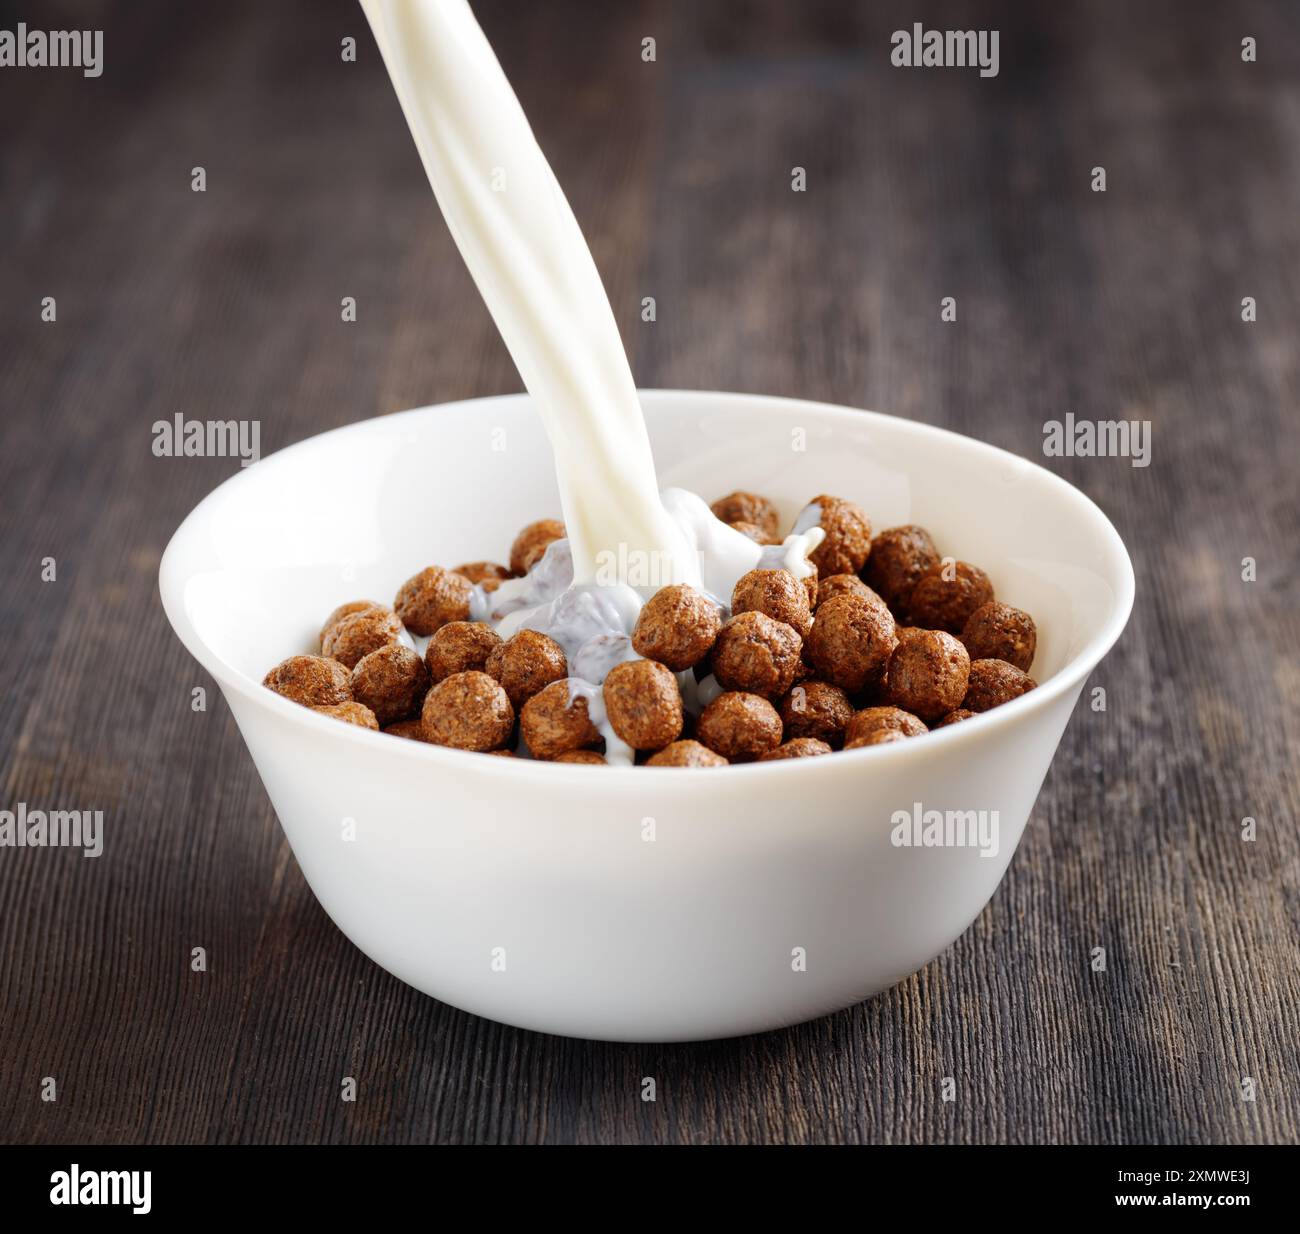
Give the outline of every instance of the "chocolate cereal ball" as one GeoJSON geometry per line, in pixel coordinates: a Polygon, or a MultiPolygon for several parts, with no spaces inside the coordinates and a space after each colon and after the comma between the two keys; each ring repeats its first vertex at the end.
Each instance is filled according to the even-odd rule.
{"type": "Polygon", "coordinates": [[[551,543],[566,537],[566,530],[562,521],[554,519],[543,519],[529,524],[518,533],[511,547],[509,561],[511,570],[517,577],[525,574],[540,560],[551,543]]]}
{"type": "Polygon", "coordinates": [[[906,740],[908,735],[896,729],[878,728],[869,731],[862,736],[845,743],[844,750],[848,750],[906,740]]]}
{"type": "Polygon", "coordinates": [[[749,761],[778,746],[782,738],[782,725],[779,715],[768,700],[753,693],[733,691],[721,694],[703,710],[697,722],[696,733],[698,740],[716,753],[737,761],[749,761]]]}
{"type": "Polygon", "coordinates": [[[821,679],[850,692],[860,691],[881,673],[897,642],[893,617],[885,606],[877,600],[846,592],[828,600],[817,609],[812,630],[806,644],[805,655],[821,679]]]}
{"type": "Polygon", "coordinates": [[[864,709],[855,714],[846,727],[845,749],[864,744],[878,744],[878,741],[867,741],[882,730],[895,732],[904,737],[920,736],[929,731],[925,723],[916,716],[893,706],[878,706],[864,709]]]}
{"type": "Polygon", "coordinates": [[[974,717],[977,713],[965,708],[958,708],[945,715],[934,727],[936,728],[948,726],[974,717]]]}
{"type": "Polygon", "coordinates": [[[992,584],[985,572],[968,563],[948,559],[924,575],[913,589],[906,606],[911,625],[959,634],[974,611],[994,598],[992,584]]]}
{"type": "Polygon", "coordinates": [[[808,599],[808,591],[803,582],[784,569],[756,569],[748,572],[740,578],[733,589],[731,607],[733,616],[752,611],[759,612],[790,626],[804,639],[812,626],[812,615],[808,599]]]}
{"type": "Polygon", "coordinates": [[[768,546],[780,543],[773,535],[769,535],[763,528],[756,524],[744,521],[736,521],[727,523],[732,529],[739,532],[757,544],[764,546],[768,546]]]}
{"type": "Polygon", "coordinates": [[[940,564],[940,556],[928,530],[916,525],[904,525],[883,530],[873,540],[871,553],[863,576],[866,583],[878,593],[895,612],[904,612],[913,589],[922,577],[940,564]]]}
{"type": "Polygon", "coordinates": [[[288,658],[267,673],[261,684],[292,701],[308,707],[337,705],[351,700],[351,674],[340,662],[329,658],[310,655],[301,655],[288,658]]]}
{"type": "Polygon", "coordinates": [[[442,626],[452,621],[463,621],[468,618],[473,585],[463,575],[432,565],[406,581],[397,594],[393,605],[397,614],[412,633],[423,636],[432,634],[442,626]]]}
{"type": "Polygon", "coordinates": [[[551,683],[568,677],[566,657],[560,645],[548,636],[539,632],[525,629],[519,631],[508,640],[493,648],[486,660],[484,671],[503,686],[513,706],[518,710],[530,698],[551,683]]]}
{"type": "Polygon", "coordinates": [[[355,700],[370,708],[381,725],[386,725],[410,716],[417,711],[430,685],[430,676],[421,657],[404,644],[394,642],[371,652],[358,661],[352,672],[352,692],[355,700]]]}
{"type": "Polygon", "coordinates": [[[965,648],[959,640],[944,631],[912,629],[900,639],[888,662],[886,677],[886,697],[891,704],[926,720],[935,720],[959,706],[966,694],[970,661],[965,648]]]}
{"type": "Polygon", "coordinates": [[[860,506],[844,499],[826,495],[818,495],[808,504],[820,507],[819,524],[826,533],[824,541],[808,556],[822,575],[827,577],[842,573],[855,574],[861,571],[871,550],[871,527],[869,519],[860,506]]]}
{"type": "Polygon", "coordinates": [[[837,595],[846,593],[859,595],[864,598],[873,598],[876,594],[854,574],[836,574],[821,580],[817,588],[816,605],[818,606],[837,595]]]}
{"type": "Polygon", "coordinates": [[[566,678],[553,682],[527,700],[520,714],[521,736],[534,757],[543,760],[554,759],[564,754],[597,744],[602,737],[590,719],[588,698],[572,691],[570,679],[566,678]]]}
{"type": "Polygon", "coordinates": [[[382,731],[387,734],[406,739],[424,742],[424,735],[422,719],[419,715],[406,719],[400,720],[384,727],[382,731]]]}
{"type": "Polygon", "coordinates": [[[728,760],[714,752],[696,740],[679,740],[670,744],[647,760],[645,767],[712,767],[728,765],[728,760]]]}
{"type": "Polygon", "coordinates": [[[440,627],[431,638],[425,652],[425,664],[432,680],[436,682],[459,672],[484,669],[488,657],[502,642],[500,636],[488,625],[478,622],[455,621],[440,627]]]}
{"type": "Polygon", "coordinates": [[[776,536],[779,518],[779,513],[775,505],[765,497],[745,491],[737,491],[713,502],[710,508],[715,517],[728,524],[745,523],[757,526],[771,542],[776,536]]]}
{"type": "Polygon", "coordinates": [[[762,612],[748,611],[733,617],[722,627],[712,652],[711,663],[714,678],[727,690],[744,691],[769,697],[780,696],[790,689],[800,662],[802,641],[797,631],[783,621],[775,620],[762,612]]]}
{"type": "Polygon", "coordinates": [[[358,702],[350,701],[337,704],[314,706],[312,710],[349,724],[377,731],[380,727],[376,717],[371,709],[358,702]]]}
{"type": "Polygon", "coordinates": [[[657,661],[675,672],[690,668],[705,657],[714,644],[721,626],[721,615],[716,603],[688,585],[678,584],[662,588],[651,597],[642,608],[632,634],[632,645],[635,651],[648,659],[657,661]]]}
{"type": "Polygon", "coordinates": [[[505,691],[497,681],[482,672],[469,671],[454,675],[433,686],[426,695],[422,710],[423,739],[432,744],[477,752],[493,751],[505,744],[511,735],[514,723],[514,710],[505,691]]]}
{"type": "Polygon", "coordinates": [[[322,653],[351,669],[366,655],[399,639],[402,632],[401,624],[396,614],[382,606],[355,612],[342,618],[328,630],[322,642],[322,653]]]}
{"type": "Polygon", "coordinates": [[[832,753],[832,747],[823,741],[813,738],[805,737],[790,740],[760,756],[758,761],[770,761],[815,756],[832,753]]]}
{"type": "Polygon", "coordinates": [[[678,739],[682,732],[683,720],[682,700],[677,681],[672,672],[662,664],[648,659],[621,662],[609,671],[603,685],[603,696],[607,717],[616,735],[635,750],[658,750],[678,739]]]}
{"type": "Polygon", "coordinates": [[[368,600],[358,600],[339,605],[330,614],[322,626],[320,634],[320,643],[323,644],[327,635],[336,624],[344,618],[359,612],[383,607],[375,602],[368,600]]]}
{"type": "Polygon", "coordinates": [[[1036,654],[1036,625],[1029,614],[1010,605],[994,600],[982,605],[971,613],[962,630],[961,637],[972,659],[995,659],[1004,661],[1023,671],[1028,671],[1036,654]]]}
{"type": "Polygon", "coordinates": [[[552,761],[560,763],[569,763],[599,765],[607,765],[605,757],[593,750],[571,750],[559,755],[552,761]]]}
{"type": "Polygon", "coordinates": [[[978,713],[983,712],[1016,698],[1036,687],[1037,683],[1023,671],[1008,662],[996,659],[979,659],[972,662],[970,667],[967,691],[961,705],[963,709],[978,713]]]}
{"type": "Polygon", "coordinates": [[[832,745],[841,742],[846,727],[855,712],[845,690],[814,678],[795,685],[779,701],[778,710],[784,726],[784,735],[788,739],[812,738],[832,745]]]}
{"type": "Polygon", "coordinates": [[[487,561],[479,561],[459,565],[454,568],[453,572],[467,579],[472,583],[481,585],[485,592],[492,592],[505,580],[511,577],[509,568],[498,563],[487,561]]]}

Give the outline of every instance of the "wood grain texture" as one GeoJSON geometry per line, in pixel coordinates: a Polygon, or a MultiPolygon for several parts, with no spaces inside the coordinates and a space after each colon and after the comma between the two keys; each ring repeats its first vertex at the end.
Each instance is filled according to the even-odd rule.
{"type": "Polygon", "coordinates": [[[888,34],[913,22],[915,5],[761,1],[475,4],[592,243],[642,385],[750,390],[868,406],[969,433],[1040,461],[1043,421],[1064,416],[1150,419],[1153,461],[1049,459],[1110,514],[1135,556],[1139,600],[1126,636],[1095,674],[1109,708],[1075,715],[1008,876],[984,914],[947,953],[895,989],[842,1014],[756,1038],[691,1046],[617,1046],[556,1039],[500,1027],[420,996],[368,962],[329,922],[304,883],[225,706],[165,626],[154,581],[162,547],[184,514],[234,468],[230,461],[153,458],[150,425],[163,417],[259,417],[265,452],[355,419],[412,405],[517,389],[519,382],[440,220],[359,9],[344,0],[46,6],[44,17],[0,3],[0,24],[103,25],[107,72],[0,71],[0,683],[0,806],[103,808],[110,817],[106,854],[0,849],[0,1140],[48,1142],[1208,1142],[1295,1141],[1300,1133],[1300,839],[1297,835],[1300,384],[1300,29],[1291,3],[923,6],[926,25],[1001,29],[1001,75],[891,69],[888,34]],[[360,63],[340,63],[339,39],[358,37],[360,63]],[[207,714],[189,710],[193,685],[214,692],[207,714]],[[358,298],[357,324],[339,322],[340,296],[358,298]],[[341,1076],[359,1077],[359,1101],[339,1101],[341,1076]],[[210,972],[189,972],[192,946],[208,948],[210,972]],[[39,321],[41,297],[57,297],[57,324],[39,321]],[[1241,63],[1242,36],[1258,39],[1258,63],[1241,63]],[[939,298],[952,295],[959,321],[940,323],[939,298]],[[641,1076],[657,1078],[658,1102],[640,1101],[641,1076]],[[208,192],[189,191],[193,166],[207,168],[208,192]],[[790,192],[791,167],[807,169],[807,193],[790,192]],[[39,1100],[44,1076],[57,1077],[59,1101],[39,1100]],[[58,559],[57,583],[39,580],[44,556],[58,559]],[[1095,165],[1107,167],[1108,192],[1089,190],[1095,165]],[[644,295],[656,296],[658,321],[640,322],[644,295]],[[657,62],[641,62],[642,37],[657,38],[657,62]],[[1259,820],[1255,843],[1240,840],[1243,816],[1259,820]],[[1258,582],[1241,582],[1244,556],[1258,560],[1258,582]]]}

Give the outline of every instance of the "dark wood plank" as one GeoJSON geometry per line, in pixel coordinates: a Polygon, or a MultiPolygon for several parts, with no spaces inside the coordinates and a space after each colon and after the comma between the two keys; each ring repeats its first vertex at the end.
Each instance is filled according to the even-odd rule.
{"type": "MultiPolygon", "coordinates": [[[[440,221],[359,10],[347,2],[243,3],[103,6],[108,71],[98,82],[63,73],[0,73],[0,568],[0,800],[106,809],[107,855],[0,850],[0,1141],[537,1142],[1294,1142],[1300,1134],[1300,898],[1297,543],[1300,263],[1300,29],[1284,0],[1192,9],[1182,3],[926,7],[926,24],[1001,28],[1001,75],[890,69],[888,34],[916,19],[912,6],[766,0],[476,6],[592,243],[642,384],[744,389],[862,405],[945,425],[1040,459],[1043,421],[1064,415],[1151,419],[1154,461],[1050,460],[1112,516],[1134,553],[1140,596],[1129,631],[1095,676],[1110,705],[1075,716],[1007,880],[969,933],[924,971],[864,1005],[805,1026],[741,1041],[666,1047],[571,1042],[507,1029],[421,997],[371,965],[333,927],[308,892],[223,703],[193,714],[188,692],[206,682],[165,627],[154,583],[159,555],[176,523],[232,465],[152,458],[150,424],[162,417],[257,416],[267,451],[324,429],[404,406],[519,388],[517,378],[440,221]],[[339,62],[343,35],[360,38],[360,63],[339,62]],[[190,947],[208,948],[211,972],[189,972],[190,947]],[[358,297],[358,323],[339,322],[340,296],[358,297]],[[341,1076],[360,1078],[360,1101],[339,1101],[341,1076]],[[58,324],[38,321],[43,295],[58,297],[58,324]],[[658,1078],[659,1102],[639,1101],[640,1076],[658,1078]],[[1259,63],[1240,62],[1244,34],[1259,39],[1259,63]],[[1240,322],[1241,296],[1257,297],[1259,321],[1240,322]],[[958,323],[939,321],[944,295],[958,298],[958,323]],[[39,581],[42,557],[58,558],[58,582],[39,581]],[[207,167],[208,193],[189,191],[194,165],[207,167]],[[657,297],[655,324],[639,321],[641,296],[657,297]],[[808,192],[790,192],[792,166],[808,169],[808,192]],[[1245,555],[1259,560],[1259,582],[1239,580],[1245,555]],[[1108,168],[1108,192],[1088,189],[1096,164],[1108,168]],[[59,1101],[40,1101],[43,1076],[59,1080],[59,1101]],[[1258,842],[1239,839],[1245,815],[1259,819],[1258,842]],[[656,63],[639,60],[645,35],[659,40],[656,63]],[[956,1078],[957,1102],[939,1100],[942,1077],[956,1078]]],[[[3,2],[0,25],[36,19],[3,2]]]]}

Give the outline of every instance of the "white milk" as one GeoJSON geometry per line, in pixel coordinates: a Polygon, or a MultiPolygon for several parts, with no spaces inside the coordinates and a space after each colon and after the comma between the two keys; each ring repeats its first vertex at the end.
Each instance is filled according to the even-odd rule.
{"type": "Polygon", "coordinates": [[[551,441],[577,581],[593,581],[601,547],[625,545],[628,553],[661,553],[672,582],[698,582],[698,571],[688,544],[659,502],[653,461],[635,386],[599,274],[573,214],[488,43],[465,0],[362,0],[436,197],[462,255],[543,418],[551,441]]]}
{"type": "Polygon", "coordinates": [[[576,220],[466,0],[361,0],[431,184],[457,245],[542,416],[552,446],[568,539],[555,544],[526,578],[507,582],[490,595],[477,588],[472,616],[495,624],[504,637],[524,627],[551,634],[595,685],[621,657],[644,599],[670,583],[689,583],[715,598],[725,610],[737,579],[756,566],[788,568],[800,578],[811,572],[805,558],[824,535],[815,525],[775,547],[762,548],[715,518],[701,498],[676,488],[660,493],[639,400],[608,299],[576,220]]]}

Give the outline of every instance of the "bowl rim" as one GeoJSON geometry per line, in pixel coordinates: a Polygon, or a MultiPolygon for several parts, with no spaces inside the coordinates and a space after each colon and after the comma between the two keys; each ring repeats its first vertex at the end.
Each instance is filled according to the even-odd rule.
{"type": "MultiPolygon", "coordinates": [[[[1107,553],[1116,598],[1110,614],[1096,633],[1051,677],[1020,697],[962,722],[930,731],[926,742],[901,741],[837,752],[837,767],[853,766],[845,760],[905,760],[929,756],[958,743],[981,740],[1054,702],[1081,684],[1120,637],[1131,613],[1135,595],[1135,577],[1130,556],[1117,530],[1097,504],[1079,489],[1040,464],[989,443],[944,428],[880,412],[811,400],[761,394],[667,388],[637,390],[644,406],[670,404],[684,399],[726,407],[744,403],[748,414],[788,414],[794,409],[857,426],[886,423],[890,432],[921,438],[939,439],[1036,472],[1085,518],[1094,523],[1107,553]]],[[[190,511],[170,538],[159,564],[159,590],[166,617],[183,645],[222,688],[327,740],[363,743],[361,748],[386,749],[394,758],[421,759],[452,772],[487,771],[494,775],[533,777],[550,786],[593,786],[584,764],[553,764],[525,758],[499,758],[489,766],[482,754],[405,739],[337,721],[274,693],[221,658],[198,634],[184,605],[184,589],[189,573],[178,563],[187,539],[196,536],[212,503],[228,500],[262,468],[277,468],[327,438],[370,432],[374,426],[472,405],[531,402],[531,395],[523,392],[455,400],[374,416],[310,436],[274,452],[221,482],[190,511]]],[[[821,774],[815,765],[821,760],[797,758],[732,765],[726,778],[793,777],[821,774]]],[[[656,785],[695,783],[696,767],[656,767],[656,785]]],[[[600,774],[615,777],[617,784],[646,786],[641,767],[605,765],[600,774]]]]}

